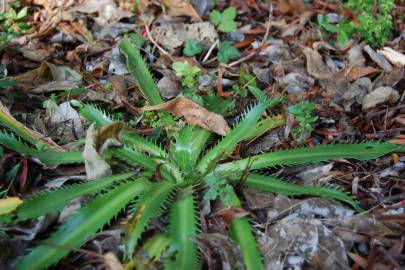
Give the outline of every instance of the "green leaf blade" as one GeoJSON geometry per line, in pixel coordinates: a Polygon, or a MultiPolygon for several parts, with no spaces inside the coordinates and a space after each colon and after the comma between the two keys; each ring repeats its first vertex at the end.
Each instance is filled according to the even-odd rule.
{"type": "Polygon", "coordinates": [[[142,192],[148,186],[148,182],[140,180],[123,183],[108,193],[97,197],[71,217],[49,238],[40,245],[34,248],[24,257],[18,263],[16,269],[21,270],[27,270],[25,269],[36,270],[45,269],[56,263],[62,258],[66,256],[69,252],[66,248],[78,247],[92,235],[100,229],[114,217],[121,209],[142,192]]]}
{"type": "Polygon", "coordinates": [[[108,177],[89,181],[40,193],[31,197],[17,208],[15,213],[17,222],[35,218],[50,213],[55,213],[62,209],[67,203],[73,199],[84,195],[93,194],[111,185],[115,182],[127,179],[133,175],[133,173],[124,173],[126,174],[115,175],[108,177]]]}
{"type": "Polygon", "coordinates": [[[164,209],[172,194],[175,188],[175,185],[169,182],[165,181],[154,184],[146,193],[144,193],[141,197],[135,206],[135,213],[128,222],[128,226],[126,232],[126,239],[125,244],[126,256],[131,258],[133,255],[138,242],[143,232],[151,219],[159,216],[161,210],[164,209]]]}
{"type": "Polygon", "coordinates": [[[176,258],[173,263],[174,269],[199,269],[199,262],[197,257],[198,253],[197,248],[197,217],[195,209],[195,198],[193,194],[191,194],[183,198],[178,199],[171,207],[170,228],[170,234],[171,242],[174,246],[176,250],[176,258]]]}

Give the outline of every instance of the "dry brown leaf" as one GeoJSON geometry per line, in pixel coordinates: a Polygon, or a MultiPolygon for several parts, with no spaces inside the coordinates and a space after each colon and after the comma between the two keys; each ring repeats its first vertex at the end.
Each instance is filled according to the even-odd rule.
{"type": "Polygon", "coordinates": [[[326,80],[330,78],[331,78],[332,74],[331,72],[324,62],[321,55],[316,51],[307,47],[305,48],[304,48],[303,52],[306,58],[306,66],[308,74],[317,79],[322,80],[326,80]]]}
{"type": "Polygon", "coordinates": [[[164,5],[166,5],[169,9],[169,15],[174,16],[187,16],[191,17],[194,21],[201,22],[203,21],[192,5],[186,0],[163,0],[164,5]]]}
{"type": "Polygon", "coordinates": [[[280,0],[278,1],[277,2],[277,9],[283,14],[292,13],[296,14],[304,8],[304,4],[302,0],[280,0]]]}
{"type": "Polygon", "coordinates": [[[121,145],[119,139],[120,133],[129,129],[123,122],[117,122],[112,124],[107,125],[100,129],[97,129],[95,125],[93,124],[88,128],[83,153],[82,153],[85,165],[86,174],[88,179],[96,179],[108,176],[112,174],[111,166],[102,158],[103,153],[108,147],[113,146],[117,146],[121,145]]]}
{"type": "Polygon", "coordinates": [[[351,82],[357,80],[357,79],[374,73],[381,72],[381,70],[377,68],[370,66],[364,67],[356,66],[350,69],[349,69],[346,75],[347,80],[351,82]]]}
{"type": "Polygon", "coordinates": [[[168,111],[178,117],[183,116],[188,123],[192,125],[196,125],[208,130],[212,131],[220,135],[225,136],[229,131],[229,127],[226,121],[222,116],[207,110],[203,107],[192,101],[184,97],[178,97],[174,99],[165,103],[154,106],[148,106],[141,109],[145,111],[162,110],[168,111]]]}

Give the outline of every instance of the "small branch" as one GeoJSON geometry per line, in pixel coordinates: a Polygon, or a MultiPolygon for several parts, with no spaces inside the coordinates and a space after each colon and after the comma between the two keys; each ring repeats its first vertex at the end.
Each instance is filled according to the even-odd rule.
{"type": "Polygon", "coordinates": [[[167,55],[173,63],[174,60],[170,54],[165,50],[155,41],[150,33],[149,27],[145,22],[144,26],[145,26],[146,33],[148,37],[148,38],[154,45],[155,46],[157,47],[161,54],[167,55]]]}

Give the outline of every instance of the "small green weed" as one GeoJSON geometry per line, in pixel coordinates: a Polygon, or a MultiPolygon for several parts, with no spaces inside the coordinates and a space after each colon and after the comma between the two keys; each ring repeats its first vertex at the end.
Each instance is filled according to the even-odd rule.
{"type": "Polygon", "coordinates": [[[210,14],[210,21],[216,26],[217,26],[219,31],[224,32],[232,32],[236,30],[236,24],[235,20],[236,16],[236,9],[232,7],[228,7],[230,8],[225,9],[222,13],[217,10],[212,11],[210,14]]]}
{"type": "Polygon", "coordinates": [[[195,86],[197,84],[199,76],[201,75],[201,69],[196,66],[191,65],[186,61],[182,62],[173,62],[172,67],[178,77],[181,78],[181,84],[186,87],[191,88],[195,86]]]}
{"type": "Polygon", "coordinates": [[[338,35],[338,42],[342,44],[346,43],[353,33],[359,33],[362,37],[368,41],[373,45],[381,45],[385,44],[393,26],[391,13],[395,5],[394,0],[383,0],[385,1],[367,0],[360,1],[354,0],[348,0],[343,6],[350,9],[354,12],[359,23],[355,23],[346,19],[342,20],[336,25],[334,25],[328,22],[326,16],[320,14],[317,18],[319,26],[327,31],[338,35]]]}
{"type": "Polygon", "coordinates": [[[223,63],[227,63],[228,61],[239,57],[240,55],[239,51],[234,47],[227,41],[225,41],[220,43],[217,57],[218,57],[219,62],[223,63]]]}
{"type": "Polygon", "coordinates": [[[298,122],[299,126],[298,128],[294,128],[293,131],[294,137],[298,139],[298,141],[302,141],[304,140],[306,135],[311,133],[313,130],[313,124],[317,121],[318,117],[312,115],[313,111],[315,110],[316,106],[314,103],[310,102],[301,102],[301,103],[291,106],[288,107],[288,110],[294,117],[298,122]]]}
{"type": "Polygon", "coordinates": [[[28,33],[32,31],[28,24],[22,21],[26,17],[28,13],[28,7],[23,7],[18,13],[14,8],[10,8],[7,12],[0,12],[0,21],[2,22],[1,27],[2,29],[0,33],[0,50],[4,49],[7,45],[12,39],[21,35],[22,34],[28,33]]]}
{"type": "Polygon", "coordinates": [[[185,46],[183,50],[183,54],[191,57],[196,55],[202,52],[203,51],[203,47],[196,39],[192,38],[188,38],[186,41],[185,46]]]}

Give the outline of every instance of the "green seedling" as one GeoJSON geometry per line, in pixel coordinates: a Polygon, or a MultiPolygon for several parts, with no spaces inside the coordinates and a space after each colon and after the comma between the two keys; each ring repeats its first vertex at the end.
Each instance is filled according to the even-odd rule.
{"type": "Polygon", "coordinates": [[[236,16],[236,9],[232,7],[230,7],[225,9],[222,13],[217,10],[212,11],[210,14],[210,21],[216,26],[217,26],[219,31],[224,32],[232,32],[236,30],[236,24],[235,20],[236,16]]]}
{"type": "Polygon", "coordinates": [[[176,72],[176,76],[178,76],[181,80],[181,84],[186,87],[191,88],[195,87],[198,82],[198,79],[201,74],[201,69],[196,66],[191,65],[186,61],[182,62],[174,62],[172,65],[173,70],[176,72]]]}
{"type": "Polygon", "coordinates": [[[372,0],[363,1],[351,0],[347,0],[343,6],[352,10],[355,14],[357,21],[356,23],[347,19],[343,19],[336,25],[329,23],[325,15],[319,14],[317,18],[318,24],[319,26],[329,32],[337,34],[338,43],[345,44],[354,33],[358,33],[362,37],[373,45],[384,45],[393,27],[392,17],[391,13],[395,5],[393,0],[380,1],[372,0]]]}
{"type": "Polygon", "coordinates": [[[191,57],[196,55],[202,52],[203,51],[203,47],[196,39],[192,38],[188,38],[185,43],[185,46],[183,50],[183,54],[191,57]]]}
{"type": "Polygon", "coordinates": [[[300,127],[292,129],[296,138],[300,141],[304,140],[306,135],[309,135],[313,130],[313,124],[317,121],[318,117],[313,115],[312,114],[316,107],[315,103],[309,102],[302,102],[296,105],[290,106],[288,108],[289,113],[291,113],[297,121],[300,127]]]}
{"type": "Polygon", "coordinates": [[[223,63],[227,63],[228,61],[239,57],[240,55],[239,51],[234,47],[227,41],[225,41],[220,43],[218,51],[218,55],[217,55],[219,62],[223,63]]]}

